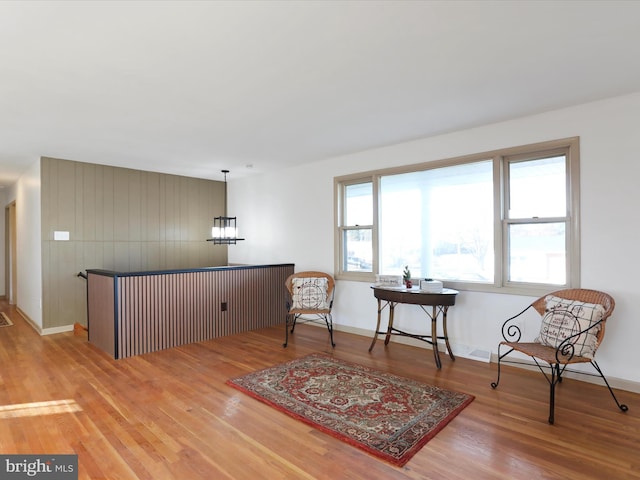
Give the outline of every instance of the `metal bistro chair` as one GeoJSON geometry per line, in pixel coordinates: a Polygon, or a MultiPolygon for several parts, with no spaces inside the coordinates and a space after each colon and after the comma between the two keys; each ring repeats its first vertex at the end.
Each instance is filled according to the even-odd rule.
{"type": "Polygon", "coordinates": [[[615,300],[609,295],[599,291],[584,289],[567,289],[554,292],[538,299],[518,314],[508,319],[502,326],[502,335],[504,339],[498,346],[498,373],[497,380],[491,384],[492,388],[497,388],[500,378],[500,365],[503,358],[515,350],[530,356],[543,374],[550,385],[549,423],[554,424],[555,386],[562,381],[562,376],[568,364],[583,363],[590,363],[604,381],[619,409],[624,412],[628,410],[627,406],[619,403],[613,391],[599,366],[593,358],[604,337],[605,325],[615,306],[615,300]],[[521,328],[518,324],[518,318],[531,308],[535,309],[541,316],[541,327],[539,336],[532,342],[521,342],[521,328]],[[500,353],[503,346],[509,349],[504,353],[500,353]],[[543,368],[550,368],[549,374],[543,368]]]}
{"type": "Polygon", "coordinates": [[[285,283],[288,293],[285,329],[286,334],[283,346],[287,348],[290,325],[292,335],[297,322],[312,322],[319,323],[324,322],[328,329],[332,347],[335,347],[333,336],[333,325],[331,313],[334,292],[335,282],[332,276],[326,273],[315,271],[306,271],[292,274],[288,277],[285,283]]]}

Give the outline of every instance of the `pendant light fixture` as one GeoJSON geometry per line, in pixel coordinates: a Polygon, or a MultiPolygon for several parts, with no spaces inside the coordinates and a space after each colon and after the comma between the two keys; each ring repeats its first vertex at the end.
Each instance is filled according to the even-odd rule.
{"type": "Polygon", "coordinates": [[[238,241],[244,240],[244,238],[237,238],[237,230],[236,217],[227,217],[227,174],[230,170],[222,170],[224,177],[224,216],[215,217],[211,233],[212,233],[212,238],[206,240],[211,241],[215,244],[225,244],[227,245],[234,244],[238,241]]]}

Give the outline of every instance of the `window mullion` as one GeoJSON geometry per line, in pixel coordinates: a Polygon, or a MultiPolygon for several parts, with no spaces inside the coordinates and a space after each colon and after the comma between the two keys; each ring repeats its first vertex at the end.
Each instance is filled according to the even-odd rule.
{"type": "Polygon", "coordinates": [[[372,198],[373,200],[373,214],[372,237],[373,258],[372,265],[373,274],[379,274],[379,239],[380,207],[379,209],[380,201],[380,175],[375,175],[372,180],[373,192],[372,198]]]}
{"type": "Polygon", "coordinates": [[[502,157],[498,155],[493,157],[493,177],[494,201],[494,286],[499,287],[503,284],[506,272],[506,258],[504,252],[506,249],[506,231],[503,220],[506,218],[506,200],[508,196],[505,185],[507,185],[505,178],[506,173],[502,157]]]}

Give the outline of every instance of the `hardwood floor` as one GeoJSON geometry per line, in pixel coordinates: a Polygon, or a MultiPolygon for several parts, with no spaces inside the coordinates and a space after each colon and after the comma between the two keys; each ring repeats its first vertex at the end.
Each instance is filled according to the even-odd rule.
{"type": "Polygon", "coordinates": [[[371,339],[336,331],[336,349],[330,348],[326,329],[301,324],[284,350],[282,328],[266,329],[115,361],[72,332],[41,337],[11,308],[0,301],[0,309],[8,313],[15,326],[0,327],[0,454],[78,453],[79,457],[79,478],[84,479],[390,479],[613,479],[640,478],[640,395],[618,390],[619,399],[630,407],[626,414],[619,411],[605,387],[566,378],[558,388],[555,425],[548,425],[548,386],[541,374],[506,366],[499,390],[492,390],[489,383],[495,379],[496,365],[443,357],[443,370],[437,371],[430,351],[404,345],[378,343],[371,354],[367,351],[371,339]],[[473,395],[477,398],[403,467],[397,468],[299,422],[225,385],[226,379],[317,351],[331,353],[336,357],[473,395]]]}

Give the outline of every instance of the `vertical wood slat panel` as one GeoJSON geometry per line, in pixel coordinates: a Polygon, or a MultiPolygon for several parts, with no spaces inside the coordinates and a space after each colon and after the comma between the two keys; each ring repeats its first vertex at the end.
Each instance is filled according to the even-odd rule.
{"type": "Polygon", "coordinates": [[[113,278],[97,275],[90,275],[91,280],[88,284],[88,296],[89,314],[91,319],[88,337],[89,342],[97,346],[113,356],[116,356],[115,346],[118,339],[114,337],[114,284],[113,278]]]}
{"type": "MultiPolygon", "coordinates": [[[[201,270],[178,272],[156,272],[148,274],[133,274],[117,276],[116,323],[106,327],[116,329],[116,349],[109,352],[118,359],[214,338],[275,325],[284,322],[286,311],[284,298],[285,280],[295,270],[292,264],[273,266],[201,270]],[[222,311],[223,302],[227,305],[226,311],[222,311]]],[[[105,334],[105,327],[95,327],[92,338],[97,331],[105,334]]]]}

